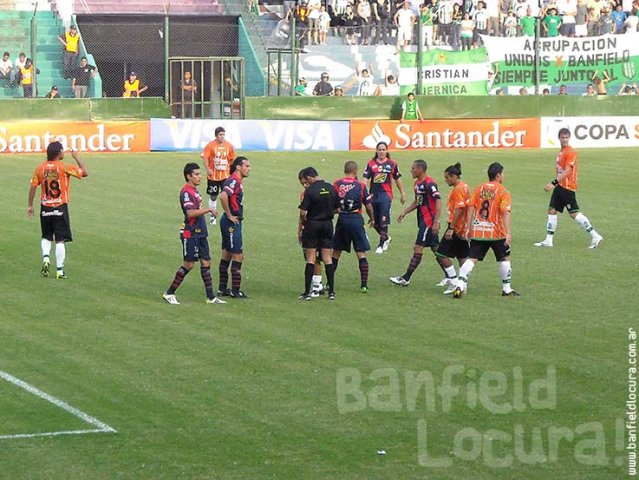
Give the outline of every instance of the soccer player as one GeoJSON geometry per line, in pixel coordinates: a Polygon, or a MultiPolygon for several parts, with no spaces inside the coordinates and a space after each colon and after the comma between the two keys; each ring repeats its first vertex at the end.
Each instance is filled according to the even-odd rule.
{"type": "Polygon", "coordinates": [[[224,212],[220,220],[220,225],[222,241],[222,253],[219,265],[219,287],[218,296],[228,296],[239,299],[247,299],[247,295],[240,289],[241,281],[241,270],[243,258],[242,226],[243,216],[243,180],[249,175],[251,166],[249,161],[246,157],[238,156],[230,167],[231,176],[225,181],[220,197],[220,201],[224,212]],[[232,285],[231,290],[227,289],[229,265],[231,269],[232,285]]]}
{"type": "Polygon", "coordinates": [[[544,191],[552,191],[548,212],[547,235],[545,240],[534,244],[538,247],[552,247],[558,219],[557,212],[563,212],[565,207],[569,214],[591,237],[590,250],[598,247],[603,238],[594,228],[587,217],[581,213],[576,198],[578,166],[576,151],[569,144],[571,134],[568,128],[561,128],[558,133],[561,149],[556,158],[556,177],[544,187],[544,191]]]}
{"type": "MultiPolygon", "coordinates": [[[[316,252],[316,257],[312,282],[311,297],[316,298],[325,293],[324,290],[322,278],[322,274],[321,253],[319,249],[316,252]]],[[[299,209],[304,196],[304,191],[310,185],[304,180],[299,180],[303,187],[303,189],[300,195],[298,209],[299,209]]],[[[300,247],[302,244],[302,240],[303,224],[298,223],[298,230],[297,234],[300,247]]],[[[304,259],[306,258],[303,247],[302,252],[304,259]]]]}
{"type": "Polygon", "coordinates": [[[216,200],[221,191],[226,180],[230,174],[230,166],[235,158],[235,153],[233,145],[225,140],[226,133],[224,128],[220,126],[214,130],[215,139],[208,143],[201,154],[207,173],[207,193],[210,197],[209,204],[211,211],[211,216],[210,221],[211,225],[215,225],[217,215],[216,200]]]}
{"type": "Polygon", "coordinates": [[[182,246],[184,263],[177,271],[172,283],[162,297],[168,303],[174,305],[180,304],[176,297],[175,293],[188,273],[193,269],[195,262],[200,261],[200,270],[206,293],[206,304],[224,304],[227,303],[214,295],[210,270],[211,263],[210,259],[207,228],[205,215],[212,210],[208,207],[202,207],[202,199],[197,189],[201,181],[200,166],[196,163],[187,163],[184,168],[183,173],[186,183],[180,191],[180,203],[184,216],[184,222],[181,228],[180,235],[182,246]]]}
{"type": "Polygon", "coordinates": [[[308,183],[304,192],[304,196],[300,205],[299,224],[298,231],[302,231],[302,245],[304,249],[306,261],[305,270],[305,289],[298,299],[306,301],[311,300],[311,286],[314,273],[317,252],[319,248],[324,263],[328,287],[328,300],[335,300],[334,283],[334,270],[332,262],[333,222],[334,213],[339,207],[339,198],[333,186],[320,178],[316,168],[308,167],[299,171],[298,178],[301,184],[308,183]]]}
{"type": "Polygon", "coordinates": [[[48,277],[50,268],[50,251],[54,240],[56,244],[55,250],[56,260],[56,279],[67,279],[64,267],[66,255],[65,242],[73,242],[70,224],[70,218],[68,209],[70,177],[74,177],[79,179],[89,176],[86,167],[76,152],[72,150],[71,155],[78,166],[63,163],[64,155],[64,148],[58,140],[49,144],[47,148],[47,160],[37,166],[33,174],[29,191],[27,213],[30,217],[34,215],[33,203],[37,187],[41,187],[40,210],[40,218],[42,237],[41,241],[42,261],[41,273],[44,277],[48,277]]]}
{"type": "Polygon", "coordinates": [[[457,276],[453,263],[451,259],[456,258],[461,266],[468,256],[469,246],[468,241],[464,239],[465,235],[467,205],[470,198],[469,186],[461,180],[462,171],[460,162],[446,168],[444,175],[445,182],[452,188],[448,198],[447,209],[447,219],[448,225],[444,235],[437,249],[436,254],[447,277],[438,285],[448,287],[443,293],[447,295],[454,292],[457,276]]]}
{"type": "Polygon", "coordinates": [[[492,163],[488,169],[488,175],[489,181],[480,185],[474,190],[468,205],[464,238],[470,238],[470,245],[468,258],[460,268],[457,284],[453,294],[454,298],[460,298],[467,288],[468,278],[477,261],[482,261],[489,249],[493,250],[497,261],[502,282],[502,296],[519,297],[519,293],[512,289],[511,282],[512,273],[510,260],[511,232],[511,195],[502,183],[504,179],[503,166],[498,163],[492,163]]]}
{"type": "Polygon", "coordinates": [[[362,206],[366,209],[370,224],[374,226],[374,215],[371,203],[372,198],[363,182],[359,181],[357,177],[358,167],[355,161],[347,161],[344,166],[345,177],[336,180],[333,185],[339,197],[339,215],[335,230],[333,242],[333,253],[332,257],[333,269],[337,269],[342,251],[350,252],[352,244],[358,259],[361,283],[360,288],[362,293],[368,293],[368,277],[369,271],[366,253],[371,248],[365,229],[364,220],[362,216],[362,206]]]}
{"type": "Polygon", "coordinates": [[[372,204],[374,215],[374,226],[380,237],[376,253],[381,254],[388,249],[391,239],[388,233],[388,229],[390,222],[391,205],[393,197],[392,181],[394,180],[400,192],[400,200],[403,205],[406,201],[406,197],[403,185],[400,179],[401,175],[398,169],[397,163],[391,159],[388,150],[388,145],[384,142],[379,142],[376,147],[376,153],[366,166],[363,176],[367,181],[367,185],[372,197],[372,204]]]}
{"type": "Polygon", "coordinates": [[[415,200],[398,216],[397,221],[401,222],[412,210],[417,210],[417,219],[418,231],[413,250],[413,254],[405,274],[401,276],[388,278],[394,285],[408,286],[413,273],[421,261],[424,247],[430,247],[434,254],[439,242],[438,235],[440,227],[440,218],[442,207],[441,196],[434,179],[427,175],[427,163],[423,160],[415,160],[411,167],[411,174],[415,181],[414,186],[415,200]]]}

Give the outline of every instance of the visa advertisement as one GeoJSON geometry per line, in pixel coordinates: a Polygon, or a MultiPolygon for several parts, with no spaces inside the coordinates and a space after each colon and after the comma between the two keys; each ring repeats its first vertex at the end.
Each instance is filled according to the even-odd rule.
{"type": "Polygon", "coordinates": [[[631,116],[619,117],[605,116],[603,117],[544,117],[541,119],[542,129],[540,148],[560,148],[558,133],[561,128],[568,128],[571,133],[570,145],[577,148],[639,147],[639,116],[631,116]]]}
{"type": "Polygon", "coordinates": [[[151,119],[151,151],[201,151],[208,142],[214,139],[214,132],[217,127],[223,127],[226,132],[226,140],[232,143],[236,150],[249,151],[334,151],[349,150],[349,121],[298,121],[276,120],[213,120],[151,119]]]}
{"type": "Polygon", "coordinates": [[[375,149],[377,143],[382,141],[388,144],[392,150],[437,149],[442,148],[462,149],[475,148],[502,148],[506,149],[527,148],[538,148],[540,143],[540,121],[537,117],[526,119],[481,119],[408,121],[351,121],[351,129],[350,150],[375,149]]]}

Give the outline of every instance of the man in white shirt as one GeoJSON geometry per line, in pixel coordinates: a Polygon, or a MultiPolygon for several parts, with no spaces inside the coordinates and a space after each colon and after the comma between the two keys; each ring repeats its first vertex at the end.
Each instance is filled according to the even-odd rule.
{"type": "Polygon", "coordinates": [[[369,65],[369,69],[362,69],[360,73],[357,64],[355,68],[358,79],[358,87],[357,96],[373,96],[376,89],[374,81],[372,65],[369,65]]]}
{"type": "Polygon", "coordinates": [[[561,31],[564,36],[573,37],[575,36],[575,16],[577,12],[577,5],[576,0],[559,0],[558,4],[560,17],[562,15],[562,20],[561,31]]]}
{"type": "Polygon", "coordinates": [[[402,6],[402,8],[397,11],[394,17],[394,23],[398,30],[397,33],[397,47],[398,51],[403,47],[407,47],[411,44],[413,33],[413,28],[416,18],[411,9],[409,1],[405,0],[402,6]]]}
{"type": "MultiPolygon", "coordinates": [[[[13,63],[10,59],[10,52],[5,51],[2,58],[2,61],[0,61],[0,79],[5,80],[9,80],[10,83],[13,84],[15,79],[15,72],[13,68],[13,63]]],[[[5,89],[6,87],[9,85],[5,85],[5,89]]]]}

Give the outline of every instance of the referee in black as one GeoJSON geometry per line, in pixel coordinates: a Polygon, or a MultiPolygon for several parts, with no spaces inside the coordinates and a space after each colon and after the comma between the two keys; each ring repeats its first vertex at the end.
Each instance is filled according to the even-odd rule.
{"type": "Polygon", "coordinates": [[[301,235],[300,241],[304,250],[306,262],[305,267],[305,289],[298,299],[306,301],[311,300],[311,287],[317,250],[320,250],[326,273],[328,285],[328,300],[335,300],[334,283],[334,270],[332,262],[333,224],[333,218],[339,206],[339,198],[333,186],[322,179],[315,168],[308,167],[301,170],[298,175],[299,181],[305,188],[302,200],[299,206],[300,212],[299,218],[301,235]]]}

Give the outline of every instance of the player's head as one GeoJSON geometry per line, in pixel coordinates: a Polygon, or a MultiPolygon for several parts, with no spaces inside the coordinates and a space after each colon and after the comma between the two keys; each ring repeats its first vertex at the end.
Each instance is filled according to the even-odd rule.
{"type": "Polygon", "coordinates": [[[569,129],[564,127],[559,130],[558,134],[558,138],[562,147],[568,146],[569,144],[571,134],[569,129]]]}
{"type": "Polygon", "coordinates": [[[57,141],[53,141],[48,145],[47,150],[47,160],[50,161],[58,160],[62,160],[64,156],[64,148],[61,142],[57,141]]]}
{"type": "Polygon", "coordinates": [[[224,141],[225,137],[225,130],[222,126],[218,127],[214,130],[215,137],[219,142],[224,141]]]}
{"type": "Polygon", "coordinates": [[[377,159],[381,160],[385,159],[390,158],[390,155],[388,151],[388,145],[385,141],[381,141],[377,143],[376,148],[376,153],[373,159],[377,159]]]}
{"type": "Polygon", "coordinates": [[[248,176],[250,171],[250,163],[247,157],[243,156],[237,156],[231,165],[230,170],[231,175],[232,174],[239,171],[240,176],[243,178],[248,176]]]}
{"type": "Polygon", "coordinates": [[[419,159],[414,161],[411,167],[411,173],[414,179],[421,176],[425,174],[427,170],[427,162],[421,159],[419,159]]]}
{"type": "Polygon", "coordinates": [[[346,161],[344,165],[344,173],[347,175],[355,174],[356,175],[358,170],[358,166],[356,162],[354,161],[346,161]]]}
{"type": "Polygon", "coordinates": [[[301,184],[305,188],[312,184],[319,175],[317,171],[314,167],[307,167],[303,169],[298,173],[298,178],[301,184]]]}
{"type": "Polygon", "coordinates": [[[413,101],[415,96],[413,92],[409,92],[407,96],[408,100],[412,102],[413,101]]]}
{"type": "Polygon", "coordinates": [[[194,162],[190,162],[185,165],[183,172],[184,180],[197,186],[200,182],[201,177],[200,172],[200,166],[194,162]]]}
{"type": "Polygon", "coordinates": [[[446,183],[450,186],[456,185],[459,181],[462,174],[461,163],[457,162],[456,164],[450,166],[445,169],[444,176],[446,183]]]}
{"type": "Polygon", "coordinates": [[[501,182],[501,178],[503,178],[503,167],[500,163],[496,162],[493,162],[488,168],[488,172],[487,170],[489,180],[492,181],[497,181],[501,182]]]}

